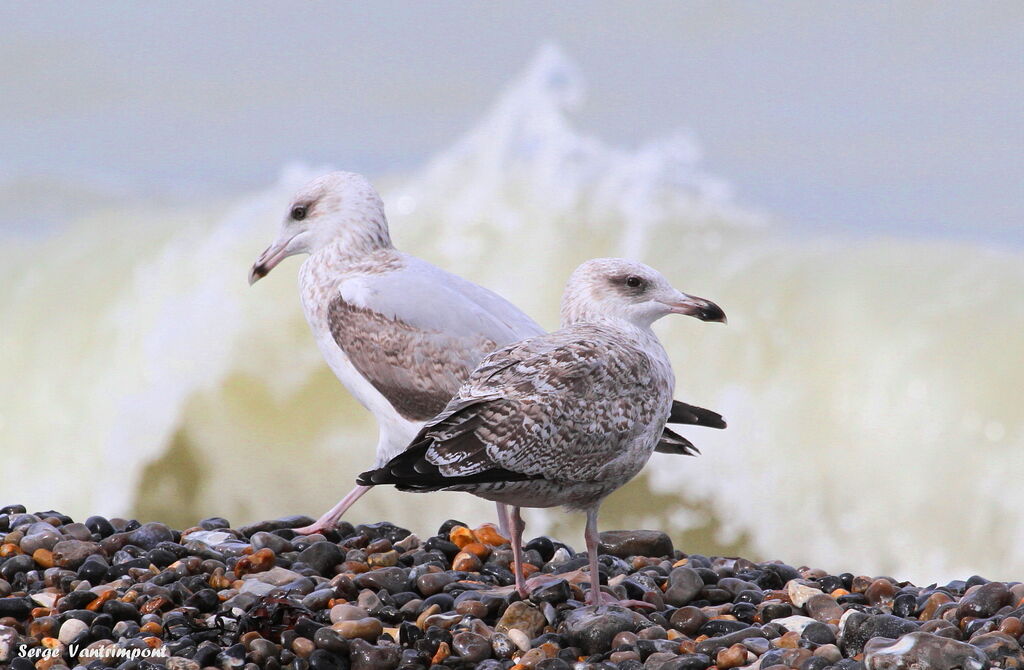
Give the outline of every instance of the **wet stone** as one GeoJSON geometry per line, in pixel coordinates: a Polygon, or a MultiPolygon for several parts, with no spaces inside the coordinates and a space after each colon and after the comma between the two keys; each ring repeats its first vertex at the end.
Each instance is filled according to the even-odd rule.
{"type": "Polygon", "coordinates": [[[341,549],[337,545],[330,542],[323,541],[314,543],[299,553],[298,560],[309,566],[319,574],[326,576],[333,576],[333,568],[344,559],[341,549]]]}
{"type": "Polygon", "coordinates": [[[376,590],[384,589],[390,593],[398,593],[408,590],[408,569],[399,567],[386,567],[362,573],[356,576],[353,581],[358,588],[368,588],[376,590]]]}
{"type": "Polygon", "coordinates": [[[383,632],[383,625],[379,619],[370,617],[366,617],[361,619],[341,621],[330,626],[343,637],[350,640],[355,638],[359,638],[371,641],[376,640],[383,632]]]}
{"type": "Polygon", "coordinates": [[[558,579],[533,590],[530,594],[530,600],[535,603],[548,602],[554,604],[562,603],[568,600],[572,597],[572,590],[567,581],[563,579],[558,579]]]}
{"type": "Polygon", "coordinates": [[[1019,642],[1014,638],[1004,633],[998,632],[990,632],[975,636],[970,639],[970,644],[983,652],[994,666],[1002,668],[1024,668],[1024,653],[1019,642]]]}
{"type": "Polygon", "coordinates": [[[846,613],[840,625],[839,638],[839,645],[845,655],[850,656],[856,655],[862,651],[866,642],[872,638],[879,637],[897,639],[903,635],[917,631],[918,626],[912,622],[889,614],[869,615],[861,612],[851,611],[846,613]]]}
{"type": "Polygon", "coordinates": [[[952,668],[961,668],[965,670],[983,670],[988,664],[988,659],[984,652],[972,645],[923,632],[911,632],[897,640],[885,637],[877,637],[868,641],[864,648],[864,665],[869,670],[888,670],[892,668],[908,668],[912,667],[916,670],[946,670],[952,668]]]}
{"type": "Polygon", "coordinates": [[[673,552],[672,542],[668,535],[660,531],[642,530],[623,530],[619,531],[606,531],[599,534],[599,553],[625,558],[633,556],[671,556],[673,552]]]}
{"type": "Polygon", "coordinates": [[[565,619],[557,631],[566,637],[571,645],[579,647],[587,654],[593,654],[607,648],[613,638],[619,633],[625,631],[635,631],[643,621],[643,617],[625,608],[614,605],[605,606],[590,606],[574,610],[565,619]]]}
{"type": "Polygon", "coordinates": [[[462,658],[470,662],[477,663],[491,656],[491,644],[485,637],[471,632],[461,632],[454,635],[452,641],[452,649],[462,658]]]}
{"type": "Polygon", "coordinates": [[[531,639],[537,636],[546,624],[546,619],[539,609],[534,605],[526,601],[518,601],[510,604],[498,622],[495,628],[497,632],[507,633],[513,629],[520,629],[531,639]]]}
{"type": "Polygon", "coordinates": [[[958,618],[971,617],[986,618],[992,616],[1009,600],[1010,594],[1007,585],[1000,582],[990,582],[985,584],[971,587],[964,596],[957,607],[956,614],[958,618]]]}
{"type": "Polygon", "coordinates": [[[685,566],[681,566],[672,570],[669,576],[668,587],[664,594],[665,602],[677,607],[685,605],[692,601],[704,587],[704,582],[700,574],[695,570],[685,566]]]}
{"type": "Polygon", "coordinates": [[[703,611],[696,607],[690,606],[685,606],[677,609],[672,615],[669,621],[670,625],[680,632],[686,635],[694,635],[707,621],[707,616],[703,611]]]}

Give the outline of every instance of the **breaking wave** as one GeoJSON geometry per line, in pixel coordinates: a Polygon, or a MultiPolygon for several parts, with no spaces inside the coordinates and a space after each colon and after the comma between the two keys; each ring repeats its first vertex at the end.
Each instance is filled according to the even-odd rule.
{"type": "MultiPolygon", "coordinates": [[[[961,242],[884,239],[794,238],[763,216],[733,204],[727,183],[703,172],[696,143],[683,132],[635,148],[615,147],[574,130],[568,116],[583,94],[582,77],[555,47],[545,47],[476,126],[414,174],[378,176],[398,246],[505,294],[548,327],[555,327],[561,286],[573,267],[590,256],[621,255],[639,258],[662,270],[681,289],[713,299],[728,311],[729,327],[669,318],[657,326],[679,374],[678,397],[724,412],[731,424],[727,431],[686,430],[704,452],[696,459],[656,455],[651,468],[605,504],[604,527],[649,524],[667,528],[688,551],[736,550],[792,562],[923,580],[979,572],[995,579],[1024,572],[1024,493],[1019,485],[1024,447],[1024,300],[1024,258],[961,242]]],[[[349,488],[354,475],[371,461],[376,426],[323,365],[300,310],[291,259],[253,289],[246,285],[247,268],[272,236],[293,190],[324,169],[292,165],[265,191],[189,207],[135,203],[130,211],[105,205],[48,236],[9,236],[1,250],[0,409],[5,499],[77,514],[134,515],[185,524],[215,513],[239,522],[291,513],[318,514],[349,488]]],[[[420,497],[375,490],[349,514],[356,519],[392,519],[426,533],[453,513],[475,522],[490,516],[490,505],[456,493],[420,497]]],[[[531,529],[571,533],[579,526],[556,510],[529,514],[531,529]]]]}

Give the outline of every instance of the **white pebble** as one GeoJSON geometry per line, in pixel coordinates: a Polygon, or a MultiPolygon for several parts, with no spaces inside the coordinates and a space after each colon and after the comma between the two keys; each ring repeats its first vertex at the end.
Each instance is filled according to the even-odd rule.
{"type": "Polygon", "coordinates": [[[77,619],[69,619],[61,625],[58,635],[58,640],[65,645],[69,644],[84,631],[88,630],[88,626],[84,621],[77,619]]]}

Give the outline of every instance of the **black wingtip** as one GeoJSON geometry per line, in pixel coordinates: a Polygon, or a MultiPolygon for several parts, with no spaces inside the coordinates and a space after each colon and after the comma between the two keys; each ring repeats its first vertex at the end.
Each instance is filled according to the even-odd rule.
{"type": "Polygon", "coordinates": [[[665,427],[658,443],[655,448],[655,452],[669,454],[680,455],[695,456],[700,454],[700,450],[686,438],[665,427]]]}
{"type": "Polygon", "coordinates": [[[720,429],[724,429],[728,426],[721,414],[704,408],[673,400],[668,423],[699,426],[720,429]]]}

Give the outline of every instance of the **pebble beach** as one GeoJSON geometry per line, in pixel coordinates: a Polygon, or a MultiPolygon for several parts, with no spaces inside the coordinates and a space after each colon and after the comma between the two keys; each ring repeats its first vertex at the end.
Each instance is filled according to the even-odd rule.
{"type": "Polygon", "coordinates": [[[550,537],[536,537],[526,544],[529,598],[523,601],[514,591],[509,542],[491,525],[472,528],[454,519],[426,537],[386,522],[352,526],[345,522],[326,534],[298,537],[291,529],[311,522],[310,517],[288,517],[235,528],[224,518],[209,518],[181,531],[160,523],[94,516],[79,522],[54,511],[30,513],[20,504],[0,508],[0,668],[50,670],[68,668],[173,669],[406,670],[456,668],[535,670],[601,669],[692,670],[740,668],[818,670],[1024,668],[1024,584],[987,581],[979,575],[941,585],[918,586],[883,576],[833,574],[811,567],[687,553],[659,530],[609,531],[601,535],[601,582],[611,595],[636,606],[583,604],[589,584],[585,555],[550,537]]]}

